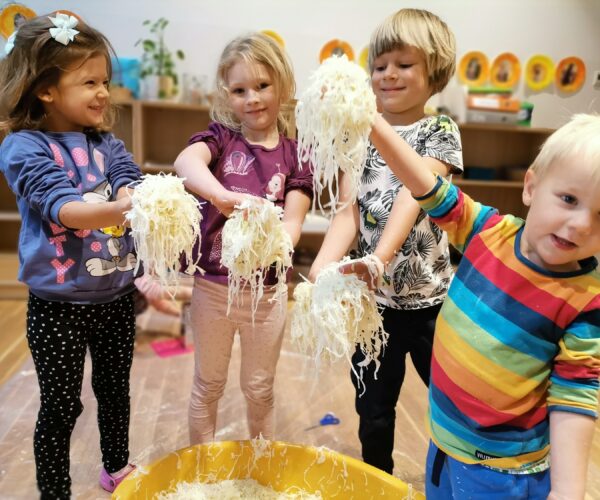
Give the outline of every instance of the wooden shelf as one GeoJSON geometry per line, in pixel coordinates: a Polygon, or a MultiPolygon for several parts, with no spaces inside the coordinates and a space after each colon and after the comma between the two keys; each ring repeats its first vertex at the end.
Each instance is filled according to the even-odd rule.
{"type": "MultiPolygon", "coordinates": [[[[173,164],[178,155],[185,147],[192,134],[206,129],[210,121],[209,106],[166,101],[118,100],[118,116],[112,132],[123,141],[144,173],[173,172],[173,164]]],[[[546,138],[553,132],[549,129],[521,127],[498,124],[463,123],[459,125],[463,149],[463,160],[465,167],[478,167],[498,169],[517,167],[525,168],[530,165],[546,138]]],[[[456,175],[455,181],[463,190],[477,200],[497,208],[503,213],[511,213],[518,216],[524,216],[526,212],[521,200],[522,181],[464,179],[456,175]]],[[[20,223],[14,196],[6,184],[4,177],[0,175],[0,223],[3,234],[0,250],[16,251],[20,223]]],[[[310,247],[318,248],[321,239],[326,230],[322,224],[316,225],[309,221],[304,227],[303,237],[310,247]]],[[[293,123],[293,107],[289,106],[289,113],[293,123]]]]}
{"type": "Polygon", "coordinates": [[[477,187],[494,188],[523,189],[523,182],[518,181],[500,180],[486,180],[466,179],[459,177],[454,177],[453,180],[454,183],[462,188],[477,187]]]}
{"type": "Polygon", "coordinates": [[[487,131],[507,133],[530,134],[538,134],[549,135],[555,130],[546,128],[536,128],[523,126],[492,123],[487,124],[485,123],[480,123],[464,122],[464,123],[459,124],[460,131],[467,131],[471,130],[480,131],[487,131]]]}
{"type": "Polygon", "coordinates": [[[0,241],[0,252],[17,252],[18,237],[21,223],[20,215],[17,208],[16,199],[9,187],[4,176],[0,174],[0,230],[2,234],[0,241]]]}
{"type": "Polygon", "coordinates": [[[20,224],[21,218],[19,212],[8,212],[0,211],[0,222],[19,222],[20,224]]]}
{"type": "Polygon", "coordinates": [[[18,268],[19,267],[17,252],[10,252],[2,251],[0,254],[0,300],[13,300],[26,299],[28,295],[28,287],[17,280],[18,268]]]}
{"type": "Polygon", "coordinates": [[[497,124],[464,123],[459,125],[463,150],[463,161],[465,169],[472,167],[494,169],[492,180],[472,179],[466,179],[461,176],[454,176],[454,182],[466,193],[476,200],[496,208],[502,213],[508,213],[525,218],[527,211],[522,202],[523,181],[503,180],[504,171],[514,169],[525,169],[529,167],[537,155],[542,145],[553,130],[544,128],[535,128],[497,124]]]}
{"type": "Polygon", "coordinates": [[[192,104],[172,101],[162,100],[147,100],[145,101],[133,101],[147,108],[154,108],[176,110],[189,111],[193,111],[205,114],[208,114],[210,110],[210,106],[198,104],[192,104]]]}
{"type": "Polygon", "coordinates": [[[175,170],[173,164],[153,163],[147,162],[141,165],[141,170],[145,173],[155,174],[160,172],[171,173],[175,173],[175,170]]]}

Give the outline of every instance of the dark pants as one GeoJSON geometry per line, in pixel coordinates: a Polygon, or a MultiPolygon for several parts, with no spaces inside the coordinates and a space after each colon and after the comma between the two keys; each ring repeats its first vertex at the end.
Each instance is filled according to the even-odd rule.
{"type": "MultiPolygon", "coordinates": [[[[384,329],[389,334],[388,343],[380,359],[381,363],[377,375],[377,379],[374,378],[375,367],[372,361],[363,371],[363,385],[359,385],[355,373],[350,374],[356,392],[355,407],[360,418],[359,437],[362,447],[362,457],[365,462],[391,474],[394,466],[392,455],[394,443],[395,409],[405,374],[406,355],[410,354],[413,364],[424,383],[428,386],[435,323],[441,304],[429,308],[413,310],[402,310],[386,307],[382,313],[384,329]]],[[[352,359],[353,368],[360,374],[358,363],[365,358],[358,348],[352,359]]]]}
{"type": "Polygon", "coordinates": [[[92,362],[92,385],[98,404],[98,420],[103,464],[108,472],[116,472],[128,463],[129,395],[129,375],[132,361],[135,330],[135,318],[133,308],[133,293],[106,304],[80,304],[46,301],[30,293],[27,316],[27,338],[34,362],[40,388],[40,407],[34,435],[34,448],[37,482],[43,499],[68,499],[70,495],[69,454],[71,434],[77,418],[84,408],[80,400],[86,350],[89,345],[92,362]]]}

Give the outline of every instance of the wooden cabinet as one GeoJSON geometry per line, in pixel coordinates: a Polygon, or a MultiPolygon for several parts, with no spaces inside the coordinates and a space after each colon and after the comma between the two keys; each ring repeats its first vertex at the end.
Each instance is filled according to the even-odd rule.
{"type": "Polygon", "coordinates": [[[463,175],[454,177],[454,182],[468,194],[478,201],[497,208],[502,213],[508,213],[524,218],[527,210],[522,201],[523,179],[513,180],[523,175],[527,167],[529,167],[537,155],[543,143],[554,130],[503,125],[493,125],[464,123],[460,125],[465,171],[463,175]]]}
{"type": "MultiPolygon", "coordinates": [[[[553,130],[497,125],[473,124],[461,124],[460,128],[462,139],[464,164],[468,174],[470,168],[489,169],[491,180],[471,179],[466,176],[455,176],[455,182],[469,194],[479,201],[496,207],[503,213],[511,213],[518,216],[524,216],[526,211],[521,201],[522,181],[502,180],[503,173],[511,168],[530,166],[542,143],[553,130]]],[[[208,106],[158,101],[127,101],[118,104],[118,118],[113,129],[114,134],[122,140],[144,172],[173,171],[173,163],[193,133],[206,129],[210,120],[208,106]]],[[[2,236],[0,243],[0,251],[16,251],[20,222],[14,196],[6,184],[4,177],[0,175],[0,229],[2,236]]],[[[318,221],[318,231],[308,222],[306,235],[313,239],[324,231],[323,221],[318,221]]],[[[318,246],[315,241],[311,241],[311,248],[318,246]]]]}
{"type": "Polygon", "coordinates": [[[18,236],[20,228],[20,216],[17,209],[15,196],[8,186],[4,176],[0,174],[0,232],[1,236],[0,241],[0,252],[17,252],[18,236]]]}
{"type": "MultiPolygon", "coordinates": [[[[17,209],[15,196],[10,189],[4,176],[0,174],[0,252],[16,252],[20,227],[20,216],[17,209]]],[[[0,132],[0,142],[5,136],[0,132]]],[[[0,281],[4,279],[4,274],[0,274],[0,281]]]]}
{"type": "Polygon", "coordinates": [[[209,122],[209,110],[208,106],[159,101],[132,101],[119,104],[119,117],[113,129],[113,133],[124,141],[127,149],[133,153],[135,160],[144,172],[154,173],[160,171],[172,171],[174,162],[180,152],[186,147],[188,140],[193,133],[207,129],[209,122]]]}

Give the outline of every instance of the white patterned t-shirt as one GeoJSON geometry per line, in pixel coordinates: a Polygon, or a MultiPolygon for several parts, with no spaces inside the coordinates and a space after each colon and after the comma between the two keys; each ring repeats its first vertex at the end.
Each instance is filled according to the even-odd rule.
{"type": "MultiPolygon", "coordinates": [[[[443,302],[453,275],[453,270],[450,263],[447,237],[422,210],[402,247],[385,269],[383,286],[376,291],[377,303],[389,307],[408,310],[426,308],[443,302]]],[[[360,232],[358,242],[358,251],[361,256],[371,253],[375,250],[391,211],[394,200],[402,184],[391,171],[373,145],[369,143],[367,160],[361,181],[358,198],[360,218],[360,232]]],[[[456,123],[449,117],[441,115],[424,118],[409,126],[393,126],[397,133],[420,155],[435,158],[449,165],[451,173],[460,173],[463,169],[460,136],[456,123]]]]}

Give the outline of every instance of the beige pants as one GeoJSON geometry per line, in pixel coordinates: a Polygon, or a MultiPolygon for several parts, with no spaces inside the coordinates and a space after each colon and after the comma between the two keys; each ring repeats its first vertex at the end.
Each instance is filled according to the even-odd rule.
{"type": "Polygon", "coordinates": [[[189,428],[191,444],[205,443],[214,440],[218,402],[224,393],[235,332],[239,330],[241,351],[240,385],[246,400],[248,425],[251,439],[261,434],[265,439],[272,439],[274,423],[274,397],[273,390],[274,378],[284,332],[287,303],[287,295],[282,298],[282,306],[276,302],[268,303],[274,292],[266,292],[259,303],[252,327],[249,287],[242,294],[239,308],[232,304],[229,318],[227,314],[228,290],[226,285],[217,284],[203,279],[195,279],[191,305],[191,320],[195,346],[195,370],[189,409],[189,428]]]}

